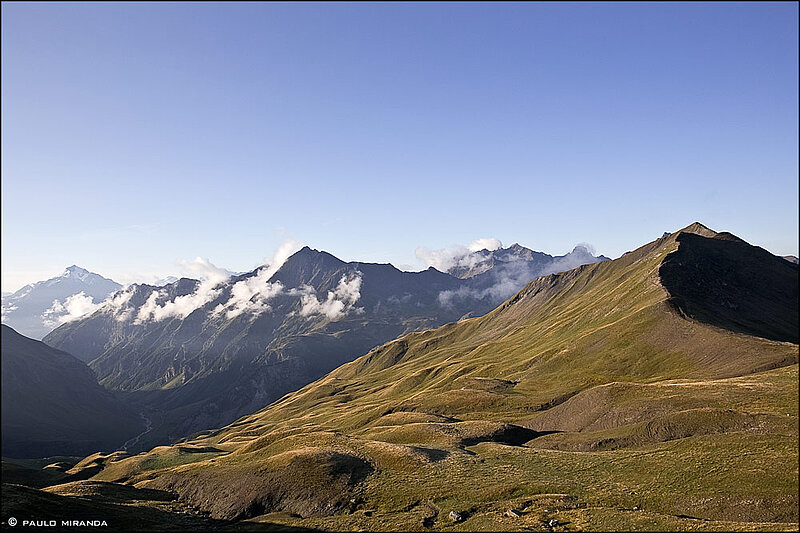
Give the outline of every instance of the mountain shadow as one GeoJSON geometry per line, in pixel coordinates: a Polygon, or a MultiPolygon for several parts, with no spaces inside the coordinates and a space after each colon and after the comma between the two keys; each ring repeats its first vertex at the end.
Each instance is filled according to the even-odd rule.
{"type": "Polygon", "coordinates": [[[138,415],[99,385],[92,370],[82,362],[68,353],[54,349],[40,342],[21,335],[6,325],[2,325],[2,453],[4,457],[26,458],[59,455],[81,455],[100,450],[114,449],[128,439],[142,431],[142,422],[138,415]]]}
{"type": "Polygon", "coordinates": [[[661,283],[669,293],[668,303],[683,316],[711,325],[732,331],[773,340],[798,343],[798,266],[759,247],[753,246],[728,233],[720,233],[710,237],[686,232],[677,235],[678,249],[667,256],[659,268],[661,283]]]}

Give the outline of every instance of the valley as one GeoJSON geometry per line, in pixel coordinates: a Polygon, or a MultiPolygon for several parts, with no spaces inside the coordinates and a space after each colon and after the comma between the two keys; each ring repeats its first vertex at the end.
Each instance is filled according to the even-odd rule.
{"type": "Polygon", "coordinates": [[[325,252],[305,247],[279,263],[236,276],[203,281],[184,278],[162,287],[136,284],[114,294],[91,314],[62,325],[46,336],[45,343],[75,355],[89,364],[103,386],[152,419],[153,427],[132,445],[131,451],[141,451],[210,428],[220,427],[262,407],[381,344],[405,334],[485,314],[537,276],[581,264],[607,260],[580,249],[556,258],[515,244],[507,249],[477,251],[461,258],[463,263],[481,265],[469,274],[452,267],[450,274],[432,268],[419,272],[404,272],[388,264],[345,262],[325,252]]]}

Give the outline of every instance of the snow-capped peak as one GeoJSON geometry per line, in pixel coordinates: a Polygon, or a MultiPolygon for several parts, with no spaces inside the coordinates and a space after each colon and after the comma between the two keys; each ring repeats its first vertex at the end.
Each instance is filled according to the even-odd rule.
{"type": "Polygon", "coordinates": [[[67,267],[61,277],[67,277],[76,278],[82,281],[86,279],[91,273],[85,269],[82,268],[75,265],[67,267]]]}

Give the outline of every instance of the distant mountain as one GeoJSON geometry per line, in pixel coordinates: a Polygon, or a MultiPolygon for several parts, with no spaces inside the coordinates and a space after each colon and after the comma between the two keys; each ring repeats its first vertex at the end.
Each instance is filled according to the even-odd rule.
{"type": "Polygon", "coordinates": [[[41,339],[54,328],[64,323],[75,319],[94,310],[98,304],[111,294],[122,288],[120,284],[74,265],[69,267],[58,277],[28,285],[9,295],[2,297],[2,323],[10,326],[22,334],[35,339],[41,339]]]}
{"type": "Polygon", "coordinates": [[[505,271],[523,274],[530,280],[543,275],[568,270],[577,266],[609,260],[605,255],[596,257],[584,246],[578,245],[568,254],[561,256],[551,256],[542,252],[537,252],[517,244],[513,244],[509,247],[492,250],[485,249],[469,253],[459,258],[452,267],[448,268],[446,272],[456,277],[463,279],[471,278],[491,270],[499,277],[505,271]]]}
{"type": "Polygon", "coordinates": [[[2,325],[0,358],[2,366],[2,457],[27,458],[60,455],[82,455],[99,451],[112,451],[143,430],[143,423],[138,414],[125,407],[98,383],[92,370],[72,355],[52,348],[43,343],[21,335],[6,325],[2,325]]]}
{"type": "Polygon", "coordinates": [[[448,529],[456,521],[463,530],[505,531],[571,525],[588,530],[633,530],[648,522],[664,530],[689,530],[702,520],[711,529],[780,529],[797,523],[798,267],[727,233],[718,233],[696,223],[613,260],[537,278],[491,313],[432,330],[412,333],[377,348],[261,410],[222,428],[131,458],[88,458],[84,464],[106,463],[96,479],[176,492],[182,500],[221,520],[242,520],[278,512],[288,527],[342,530],[448,529]]]}
{"type": "MultiPolygon", "coordinates": [[[[119,292],[91,316],[63,325],[45,338],[46,344],[82,355],[107,388],[124,391],[144,408],[153,411],[156,422],[148,442],[165,442],[205,428],[223,425],[296,389],[360,354],[405,333],[427,329],[490,311],[531,279],[526,261],[498,258],[495,266],[464,280],[431,268],[421,272],[402,272],[391,265],[356,262],[346,263],[329,254],[306,247],[291,256],[276,272],[265,267],[221,281],[201,281],[184,278],[161,288],[137,284],[119,292]]],[[[597,260],[576,250],[574,259],[597,260]]]]}
{"type": "Polygon", "coordinates": [[[159,279],[152,284],[154,286],[159,287],[174,283],[175,282],[179,280],[179,278],[174,276],[167,276],[167,277],[159,279]]]}
{"type": "Polygon", "coordinates": [[[514,294],[530,281],[538,277],[569,270],[575,267],[610,260],[604,256],[595,257],[585,246],[576,246],[573,251],[562,256],[554,256],[534,251],[517,244],[508,247],[490,251],[486,249],[471,253],[460,258],[447,272],[467,282],[455,292],[442,294],[440,300],[448,304],[466,297],[489,299],[497,305],[514,294]]]}
{"type": "Polygon", "coordinates": [[[793,264],[798,264],[800,260],[799,261],[798,257],[791,255],[786,255],[788,256],[783,256],[783,258],[790,262],[795,263],[793,264]]]}

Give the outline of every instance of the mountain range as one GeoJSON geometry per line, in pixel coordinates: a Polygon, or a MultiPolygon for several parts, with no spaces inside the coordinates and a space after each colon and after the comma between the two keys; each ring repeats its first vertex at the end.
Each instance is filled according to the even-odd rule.
{"type": "Polygon", "coordinates": [[[18,332],[28,337],[39,340],[56,327],[91,311],[111,294],[122,288],[120,284],[74,265],[67,268],[60,276],[28,285],[11,294],[2,296],[2,323],[12,327],[18,332]]]}
{"type": "Polygon", "coordinates": [[[595,257],[585,245],[578,245],[569,253],[562,256],[551,256],[545,253],[534,251],[515,243],[509,247],[490,250],[486,248],[457,257],[445,271],[454,276],[462,279],[471,278],[488,271],[492,270],[497,277],[529,278],[529,280],[542,275],[569,270],[575,267],[600,261],[607,261],[611,259],[601,255],[595,257]]]}
{"type": "Polygon", "coordinates": [[[74,354],[90,364],[104,387],[120,392],[152,421],[152,429],[138,446],[161,444],[210,427],[219,427],[260,408],[379,345],[408,332],[427,329],[488,312],[538,274],[578,262],[603,260],[581,250],[556,258],[517,246],[497,255],[490,267],[463,279],[430,268],[421,272],[402,272],[391,265],[342,261],[330,254],[305,247],[281,264],[230,277],[203,281],[184,278],[162,287],[138,284],[112,295],[95,313],[60,326],[44,339],[47,344],[74,354]]]}
{"type": "MultiPolygon", "coordinates": [[[[245,520],[242,526],[356,530],[463,529],[467,530],[576,529],[605,530],[661,529],[790,530],[798,522],[798,266],[727,233],[716,233],[697,222],[615,259],[537,278],[489,313],[425,331],[414,331],[371,350],[274,403],[221,429],[214,429],[138,454],[92,454],[67,471],[76,480],[22,496],[74,506],[83,501],[118,502],[127,489],[140,507],[155,507],[159,498],[178,498],[174,503],[224,525],[245,520]],[[77,481],[88,471],[90,481],[77,481]]],[[[287,287],[308,275],[291,268],[280,278],[287,287]]]]}

